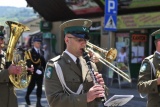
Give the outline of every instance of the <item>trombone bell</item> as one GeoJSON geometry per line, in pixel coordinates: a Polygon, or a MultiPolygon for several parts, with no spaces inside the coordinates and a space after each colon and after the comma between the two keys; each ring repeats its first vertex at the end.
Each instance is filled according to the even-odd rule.
{"type": "MultiPolygon", "coordinates": [[[[91,48],[93,50],[94,49],[99,51],[101,55],[102,54],[103,54],[106,60],[110,62],[114,61],[116,59],[117,55],[117,50],[112,48],[108,51],[101,48],[89,42],[87,42],[87,46],[91,48]]],[[[89,49],[88,49],[86,50],[91,50],[89,49]]]]}
{"type": "Polygon", "coordinates": [[[131,79],[129,75],[125,73],[121,70],[115,66],[111,63],[117,56],[117,50],[112,48],[108,51],[105,50],[97,46],[96,46],[89,42],[87,42],[87,46],[91,48],[86,48],[86,50],[93,53],[98,57],[100,62],[107,66],[115,72],[125,79],[129,82],[131,82],[131,79]],[[104,58],[94,51],[93,50],[93,49],[97,50],[104,55],[105,58],[104,58]]]}
{"type": "Polygon", "coordinates": [[[105,54],[105,59],[109,61],[110,62],[114,61],[116,59],[117,55],[117,50],[112,48],[107,52],[103,54],[105,54]]]}

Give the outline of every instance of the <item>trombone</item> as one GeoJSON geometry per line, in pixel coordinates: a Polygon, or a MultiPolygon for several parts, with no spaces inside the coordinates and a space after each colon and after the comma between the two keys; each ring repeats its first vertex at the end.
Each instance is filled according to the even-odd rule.
{"type": "Polygon", "coordinates": [[[116,57],[117,55],[117,50],[112,48],[108,51],[105,50],[89,42],[87,42],[87,45],[86,50],[90,52],[91,52],[97,56],[100,62],[107,66],[115,72],[125,79],[129,82],[131,82],[131,78],[128,76],[130,75],[128,75],[118,68],[111,63],[116,57]],[[94,51],[92,50],[95,49],[101,53],[102,53],[105,58],[104,58],[94,51]]]}

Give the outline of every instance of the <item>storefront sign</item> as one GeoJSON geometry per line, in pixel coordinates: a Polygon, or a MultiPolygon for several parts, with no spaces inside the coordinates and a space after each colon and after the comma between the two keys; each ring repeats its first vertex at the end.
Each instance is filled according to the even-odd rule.
{"type": "Polygon", "coordinates": [[[155,28],[160,26],[160,12],[155,12],[151,13],[148,13],[144,14],[146,13],[141,14],[127,15],[118,16],[117,23],[118,23],[117,26],[118,29],[125,29],[140,28],[155,28]]]}
{"type": "Polygon", "coordinates": [[[119,0],[119,7],[120,9],[127,8],[133,8],[144,7],[155,6],[159,6],[160,4],[160,0],[119,0]]]}
{"type": "Polygon", "coordinates": [[[145,36],[147,35],[139,34],[133,34],[132,37],[132,42],[146,42],[147,37],[145,36]]]}

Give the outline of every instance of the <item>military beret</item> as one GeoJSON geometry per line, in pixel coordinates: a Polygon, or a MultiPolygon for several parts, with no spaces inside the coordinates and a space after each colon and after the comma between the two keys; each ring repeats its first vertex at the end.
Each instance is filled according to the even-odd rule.
{"type": "Polygon", "coordinates": [[[151,36],[155,36],[155,40],[158,39],[160,39],[160,29],[158,30],[157,30],[151,34],[151,36]]]}
{"type": "Polygon", "coordinates": [[[0,26],[0,38],[3,39],[4,38],[4,34],[3,29],[4,31],[4,26],[0,26]]]}
{"type": "Polygon", "coordinates": [[[60,27],[61,31],[65,34],[69,34],[68,33],[73,35],[74,36],[78,37],[79,38],[83,38],[88,39],[89,28],[91,27],[92,23],[92,21],[87,19],[73,19],[68,21],[67,21],[61,24],[60,27]]]}

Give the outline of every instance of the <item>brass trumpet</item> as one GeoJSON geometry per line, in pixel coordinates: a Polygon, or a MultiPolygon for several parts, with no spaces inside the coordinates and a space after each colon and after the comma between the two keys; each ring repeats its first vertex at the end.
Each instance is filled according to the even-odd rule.
{"type": "Polygon", "coordinates": [[[131,82],[131,78],[128,76],[130,75],[128,75],[118,68],[111,63],[117,56],[117,50],[112,48],[108,51],[105,50],[89,42],[87,42],[87,45],[86,50],[90,52],[91,52],[97,56],[100,62],[107,66],[115,72],[125,79],[129,82],[131,82]],[[104,58],[96,52],[93,50],[94,49],[100,52],[104,57],[104,58]]]}

